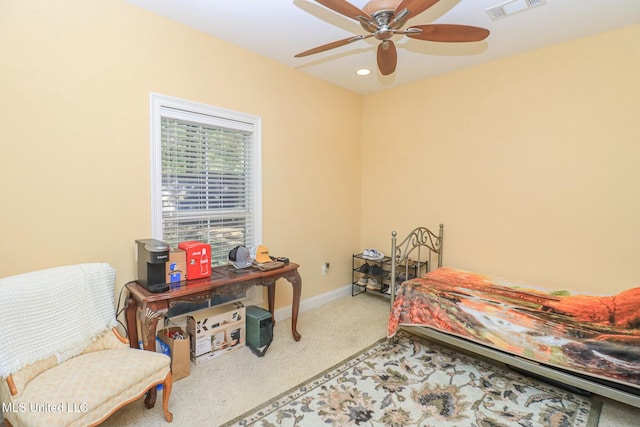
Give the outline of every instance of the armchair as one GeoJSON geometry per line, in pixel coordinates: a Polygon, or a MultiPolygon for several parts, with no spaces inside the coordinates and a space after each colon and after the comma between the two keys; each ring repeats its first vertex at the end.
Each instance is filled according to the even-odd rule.
{"type": "MultiPolygon", "coordinates": [[[[141,397],[149,390],[163,383],[163,410],[166,421],[171,423],[173,415],[167,408],[172,385],[169,357],[163,354],[130,348],[127,340],[117,334],[114,304],[115,270],[107,264],[95,263],[53,268],[0,279],[0,400],[5,423],[13,427],[66,426],[93,426],[101,423],[119,408],[141,397]]],[[[150,392],[145,403],[148,409],[156,403],[149,400],[150,392]]]]}

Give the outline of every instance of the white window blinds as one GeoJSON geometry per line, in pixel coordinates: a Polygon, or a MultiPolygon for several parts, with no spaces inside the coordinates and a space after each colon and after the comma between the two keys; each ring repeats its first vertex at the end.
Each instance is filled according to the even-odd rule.
{"type": "Polygon", "coordinates": [[[175,247],[179,242],[194,240],[211,244],[211,257],[213,266],[227,263],[228,252],[238,244],[251,248],[259,244],[260,224],[259,192],[258,157],[256,124],[236,117],[224,117],[224,111],[216,110],[206,111],[199,106],[190,110],[165,105],[160,107],[160,120],[159,131],[160,147],[156,162],[160,163],[159,179],[160,197],[153,204],[159,204],[161,239],[175,247]]]}

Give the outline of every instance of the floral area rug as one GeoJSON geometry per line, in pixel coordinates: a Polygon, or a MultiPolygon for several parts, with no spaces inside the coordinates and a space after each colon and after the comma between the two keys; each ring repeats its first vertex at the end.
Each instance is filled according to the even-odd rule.
{"type": "Polygon", "coordinates": [[[533,426],[556,427],[589,427],[597,425],[600,411],[600,404],[587,398],[521,375],[499,365],[461,353],[401,331],[394,340],[384,339],[330,369],[247,413],[225,424],[225,426],[254,426],[259,427],[282,426],[430,426],[444,427],[457,426],[492,427],[533,426]]]}

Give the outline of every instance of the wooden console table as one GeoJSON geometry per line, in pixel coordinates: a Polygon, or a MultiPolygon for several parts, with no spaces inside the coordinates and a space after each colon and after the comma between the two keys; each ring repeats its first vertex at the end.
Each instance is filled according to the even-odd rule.
{"type": "Polygon", "coordinates": [[[283,278],[293,286],[292,317],[292,333],[295,340],[299,341],[301,337],[297,330],[297,322],[302,282],[298,270],[299,265],[290,263],[284,267],[268,271],[262,271],[252,267],[245,269],[236,269],[231,266],[214,267],[210,277],[173,283],[168,291],[159,293],[151,293],[134,281],[126,285],[130,293],[129,301],[125,313],[130,346],[134,348],[138,347],[137,319],[140,321],[143,349],[155,351],[155,337],[158,320],[166,315],[169,309],[181,302],[200,303],[208,301],[213,295],[233,295],[243,292],[256,285],[267,286],[268,290],[268,304],[274,324],[275,284],[278,279],[283,278]]]}

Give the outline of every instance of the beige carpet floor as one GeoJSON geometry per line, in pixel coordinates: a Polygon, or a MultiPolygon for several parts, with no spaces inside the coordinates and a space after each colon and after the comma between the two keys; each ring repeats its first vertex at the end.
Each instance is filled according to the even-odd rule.
{"type": "MultiPolygon", "coordinates": [[[[191,375],[174,383],[169,406],[174,415],[173,427],[206,427],[217,426],[245,412],[339,362],[386,335],[388,300],[382,296],[365,294],[354,297],[345,297],[316,309],[300,313],[297,330],[303,335],[301,341],[295,342],[291,335],[289,319],[279,322],[275,328],[275,339],[264,357],[258,358],[246,347],[197,367],[191,364],[191,375]]],[[[166,425],[162,413],[159,393],[155,409],[147,410],[141,400],[124,407],[107,420],[102,426],[109,427],[119,426],[154,427],[166,425]]],[[[604,427],[639,426],[640,409],[605,400],[599,426],[604,427]]]]}

